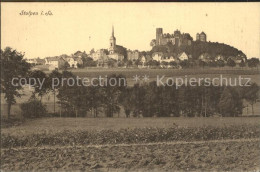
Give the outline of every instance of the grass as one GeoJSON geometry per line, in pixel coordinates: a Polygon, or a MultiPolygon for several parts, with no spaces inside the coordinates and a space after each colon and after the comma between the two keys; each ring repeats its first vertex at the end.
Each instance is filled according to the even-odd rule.
{"type": "Polygon", "coordinates": [[[260,118],[256,117],[252,117],[220,118],[177,118],[171,117],[173,118],[46,118],[31,120],[26,120],[22,125],[9,128],[2,128],[2,133],[6,134],[17,135],[24,135],[40,133],[51,132],[61,132],[66,130],[75,131],[79,130],[90,131],[113,130],[143,128],[147,127],[166,128],[176,127],[177,126],[181,128],[190,127],[194,128],[207,126],[218,127],[232,126],[249,125],[258,125],[260,121],[260,118]]]}
{"type": "Polygon", "coordinates": [[[152,77],[156,77],[157,75],[174,76],[194,75],[211,74],[221,74],[242,75],[258,75],[260,74],[259,70],[255,69],[249,69],[233,68],[227,67],[229,68],[193,68],[181,70],[177,69],[143,69],[133,68],[127,69],[123,68],[100,68],[102,69],[97,68],[93,68],[75,69],[70,71],[74,73],[74,74],[80,77],[87,76],[91,77],[99,75],[103,75],[102,76],[116,73],[117,74],[122,74],[126,76],[127,78],[131,77],[135,75],[146,74],[152,77]]]}

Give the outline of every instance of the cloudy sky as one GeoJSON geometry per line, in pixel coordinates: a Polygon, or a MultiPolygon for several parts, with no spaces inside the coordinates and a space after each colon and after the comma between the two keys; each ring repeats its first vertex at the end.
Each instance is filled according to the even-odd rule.
{"type": "Polygon", "coordinates": [[[155,29],[160,26],[167,33],[173,33],[174,30],[178,29],[182,32],[190,33],[194,40],[196,37],[196,33],[203,31],[207,34],[207,41],[225,43],[242,50],[249,58],[254,57],[260,57],[260,3],[1,3],[2,7],[1,12],[1,43],[2,48],[9,46],[25,53],[26,58],[30,58],[52,56],[64,54],[71,54],[79,50],[88,52],[92,49],[108,48],[112,25],[114,25],[117,44],[122,45],[129,49],[150,50],[150,40],[155,38],[155,29]],[[39,12],[37,16],[19,15],[23,11],[39,12]],[[52,16],[39,15],[42,12],[52,11],[52,16]]]}

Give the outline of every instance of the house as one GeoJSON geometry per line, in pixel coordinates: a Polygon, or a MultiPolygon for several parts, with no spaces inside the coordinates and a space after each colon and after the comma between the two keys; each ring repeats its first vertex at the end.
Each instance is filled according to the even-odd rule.
{"type": "Polygon", "coordinates": [[[56,56],[54,57],[46,57],[45,60],[45,65],[49,65],[49,70],[58,69],[62,68],[62,66],[63,68],[66,62],[66,60],[61,57],[56,56]]]}
{"type": "Polygon", "coordinates": [[[125,57],[121,54],[117,53],[112,53],[108,55],[108,57],[117,61],[122,61],[124,58],[125,57]]]}
{"type": "Polygon", "coordinates": [[[189,59],[188,55],[184,52],[180,53],[177,57],[179,60],[183,61],[184,60],[188,60],[189,59]]]}
{"type": "Polygon", "coordinates": [[[105,54],[102,55],[104,56],[100,56],[98,60],[97,58],[97,67],[107,67],[108,65],[108,59],[109,59],[107,55],[105,54]]]}
{"type": "Polygon", "coordinates": [[[36,63],[36,65],[44,65],[45,64],[45,60],[44,59],[40,59],[39,57],[35,59],[36,63]]]}
{"type": "Polygon", "coordinates": [[[140,59],[141,64],[142,63],[141,67],[144,67],[146,62],[146,57],[143,55],[140,59]]]}
{"type": "Polygon", "coordinates": [[[98,61],[96,60],[101,59],[108,54],[108,51],[104,49],[100,49],[95,52],[91,54],[91,58],[95,61],[98,61]]]}
{"type": "Polygon", "coordinates": [[[139,52],[136,50],[133,51],[129,50],[127,52],[127,59],[133,61],[138,59],[139,57],[139,52]]]}
{"type": "Polygon", "coordinates": [[[71,68],[78,68],[78,60],[77,62],[76,58],[70,57],[68,58],[66,58],[66,60],[71,68]]]}
{"type": "Polygon", "coordinates": [[[228,61],[230,59],[232,59],[236,64],[237,65],[241,63],[241,62],[245,62],[243,58],[239,56],[234,57],[236,56],[229,56],[227,60],[228,61]]]}
{"type": "Polygon", "coordinates": [[[220,54],[216,56],[215,59],[216,60],[221,60],[225,61],[225,57],[222,55],[220,54]]]}
{"type": "Polygon", "coordinates": [[[199,60],[206,62],[211,62],[212,61],[211,57],[208,53],[204,53],[199,56],[199,60]]]}
{"type": "Polygon", "coordinates": [[[26,59],[26,62],[33,65],[36,65],[37,61],[36,63],[36,59],[26,59]]]}
{"type": "Polygon", "coordinates": [[[151,56],[147,54],[145,57],[146,58],[146,62],[152,61],[153,60],[151,56]]]}
{"type": "Polygon", "coordinates": [[[164,56],[164,58],[160,61],[163,62],[161,61],[168,62],[168,63],[172,61],[178,62],[178,60],[173,56],[164,56]]]}
{"type": "Polygon", "coordinates": [[[163,59],[164,55],[162,52],[156,52],[152,54],[152,60],[158,61],[159,62],[163,59]]]}

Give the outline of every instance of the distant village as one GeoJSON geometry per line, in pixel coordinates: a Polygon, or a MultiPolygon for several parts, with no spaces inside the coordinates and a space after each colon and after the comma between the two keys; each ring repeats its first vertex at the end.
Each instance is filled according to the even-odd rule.
{"type": "Polygon", "coordinates": [[[182,33],[178,30],[175,30],[173,34],[163,33],[163,28],[156,28],[156,38],[149,43],[152,48],[157,47],[151,51],[147,51],[131,50],[117,44],[114,29],[112,26],[112,32],[109,41],[109,48],[96,50],[92,49],[89,53],[78,51],[73,54],[69,55],[64,54],[59,56],[51,57],[46,57],[43,59],[39,58],[31,59],[26,59],[28,63],[32,64],[34,69],[40,70],[69,69],[88,67],[99,67],[103,68],[114,67],[129,67],[148,68],[152,67],[167,68],[182,68],[196,65],[199,66],[218,66],[222,67],[226,65],[231,67],[238,66],[242,67],[246,66],[247,57],[242,53],[240,53],[235,56],[226,56],[220,53],[213,56],[206,52],[201,53],[195,61],[191,53],[184,51],[167,53],[169,52],[161,51],[158,47],[162,47],[170,44],[172,46],[180,47],[184,46],[189,47],[195,42],[207,42],[207,35],[203,32],[196,34],[196,40],[194,41],[189,33],[182,33]]]}

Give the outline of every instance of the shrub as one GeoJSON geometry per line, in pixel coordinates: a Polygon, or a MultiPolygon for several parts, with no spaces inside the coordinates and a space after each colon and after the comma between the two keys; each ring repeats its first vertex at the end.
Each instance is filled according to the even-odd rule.
{"type": "Polygon", "coordinates": [[[41,101],[34,99],[33,100],[29,100],[28,102],[21,104],[20,109],[21,107],[23,117],[28,118],[37,118],[41,117],[46,116],[47,113],[46,106],[43,105],[41,101]]]}

